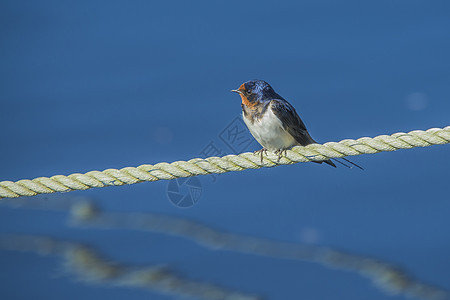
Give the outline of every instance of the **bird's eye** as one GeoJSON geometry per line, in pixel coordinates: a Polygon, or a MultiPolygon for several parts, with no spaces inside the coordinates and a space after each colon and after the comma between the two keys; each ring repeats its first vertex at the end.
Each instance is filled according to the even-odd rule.
{"type": "Polygon", "coordinates": [[[251,93],[251,91],[250,90],[246,90],[246,92],[249,96],[251,93]]]}

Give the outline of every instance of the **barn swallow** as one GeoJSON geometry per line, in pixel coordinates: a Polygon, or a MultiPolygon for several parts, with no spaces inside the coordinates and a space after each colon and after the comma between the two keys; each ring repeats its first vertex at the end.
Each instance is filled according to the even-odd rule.
{"type": "MultiPolygon", "coordinates": [[[[301,119],[292,105],[277,93],[274,90],[268,83],[262,80],[252,80],[244,83],[236,90],[231,90],[241,95],[242,105],[243,119],[250,132],[263,148],[254,153],[261,153],[261,163],[265,152],[271,151],[278,155],[278,161],[286,150],[298,145],[305,146],[316,142],[310,135],[301,119]]],[[[317,163],[324,162],[330,166],[337,167],[330,159],[323,161],[313,161],[317,163]]],[[[342,159],[362,169],[361,167],[344,158],[342,159]]],[[[348,167],[351,167],[337,160],[336,161],[348,167]]]]}

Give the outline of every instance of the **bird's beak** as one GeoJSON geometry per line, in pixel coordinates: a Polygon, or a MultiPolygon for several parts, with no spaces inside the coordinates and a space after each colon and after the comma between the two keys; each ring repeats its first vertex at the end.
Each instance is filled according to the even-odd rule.
{"type": "Polygon", "coordinates": [[[230,91],[238,93],[242,95],[243,94],[241,90],[237,89],[238,90],[232,90],[230,91]]]}

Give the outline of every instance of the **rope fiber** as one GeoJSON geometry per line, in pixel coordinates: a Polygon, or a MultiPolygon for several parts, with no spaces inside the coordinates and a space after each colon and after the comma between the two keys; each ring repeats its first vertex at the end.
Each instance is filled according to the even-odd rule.
{"type": "Polygon", "coordinates": [[[97,187],[116,186],[139,183],[146,181],[168,180],[183,177],[223,173],[233,171],[242,171],[248,169],[253,169],[313,161],[322,161],[334,158],[339,158],[364,154],[372,154],[381,152],[450,143],[450,126],[443,128],[432,128],[425,131],[417,130],[406,133],[401,132],[390,135],[381,135],[373,138],[363,137],[356,140],[346,139],[339,142],[330,142],[323,144],[312,144],[304,147],[298,146],[286,151],[285,155],[278,161],[278,155],[269,152],[264,156],[262,162],[259,155],[248,152],[237,155],[228,155],[221,157],[195,158],[188,161],[178,161],[171,163],[164,162],[153,165],[146,164],[136,167],[127,167],[120,169],[109,169],[102,171],[91,171],[84,174],[76,173],[67,176],[63,175],[57,175],[50,177],[41,177],[30,180],[26,179],[15,182],[9,181],[0,181],[0,198],[14,198],[22,196],[33,196],[45,193],[66,192],[76,190],[84,190],[97,187]]]}

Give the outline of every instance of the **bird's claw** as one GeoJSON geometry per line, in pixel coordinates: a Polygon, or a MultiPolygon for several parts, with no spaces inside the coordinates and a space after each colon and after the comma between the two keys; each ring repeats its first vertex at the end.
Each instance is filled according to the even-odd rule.
{"type": "Polygon", "coordinates": [[[261,165],[263,162],[263,154],[266,154],[267,156],[267,149],[263,148],[262,149],[254,151],[254,154],[260,154],[261,158],[261,165]]]}
{"type": "MultiPolygon", "coordinates": [[[[284,153],[285,157],[287,153],[287,149],[279,149],[274,152],[274,154],[278,155],[278,158],[277,162],[279,162],[284,153]]],[[[261,158],[261,164],[263,161],[263,156],[264,154],[267,155],[267,151],[269,151],[265,148],[262,148],[262,149],[255,151],[254,150],[254,154],[260,154],[261,158]]]]}
{"type": "Polygon", "coordinates": [[[283,151],[286,157],[287,153],[287,149],[280,149],[278,151],[277,149],[274,153],[279,156],[278,157],[278,159],[277,161],[278,163],[283,155],[283,151]]]}

